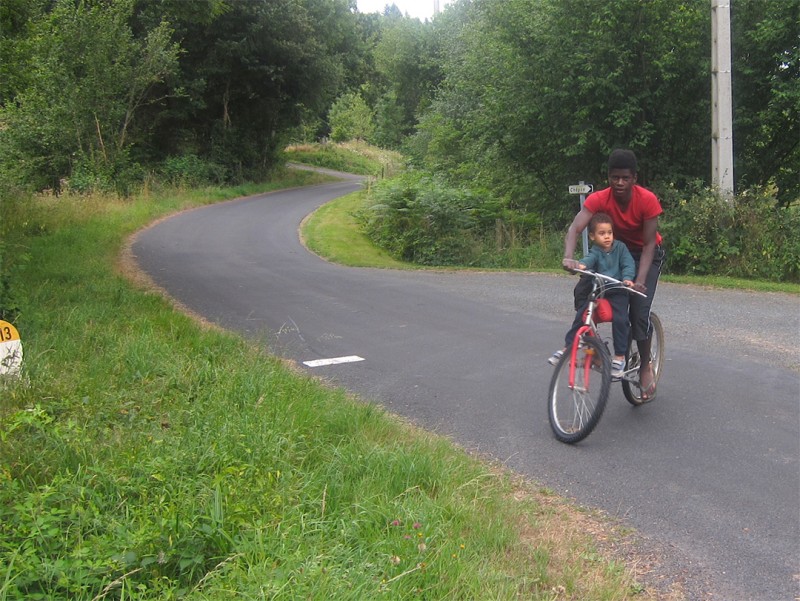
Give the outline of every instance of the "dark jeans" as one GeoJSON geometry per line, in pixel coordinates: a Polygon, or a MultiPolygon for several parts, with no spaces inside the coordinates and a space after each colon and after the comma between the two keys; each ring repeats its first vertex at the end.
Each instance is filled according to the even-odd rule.
{"type": "MultiPolygon", "coordinates": [[[[614,354],[624,356],[628,348],[628,339],[630,331],[629,314],[629,294],[623,290],[611,290],[605,296],[611,305],[613,313],[612,324],[612,329],[614,349],[614,354]]],[[[567,348],[571,347],[574,338],[578,330],[583,324],[583,316],[584,312],[588,306],[588,299],[577,312],[571,328],[567,333],[565,337],[565,345],[567,348]]]]}
{"type": "MultiPolygon", "coordinates": [[[[633,340],[639,341],[646,340],[649,336],[651,331],[650,314],[652,303],[657,287],[660,274],[665,258],[665,252],[661,246],[656,246],[652,263],[646,278],[647,298],[631,293],[628,311],[629,315],[633,340]]],[[[585,306],[592,287],[592,278],[582,275],[574,290],[575,309],[585,306]]],[[[642,251],[630,251],[636,264],[637,272],[642,251]]]]}

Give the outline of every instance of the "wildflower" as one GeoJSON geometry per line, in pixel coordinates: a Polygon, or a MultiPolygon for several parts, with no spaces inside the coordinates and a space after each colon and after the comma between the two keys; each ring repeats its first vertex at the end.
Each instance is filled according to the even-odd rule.
{"type": "Polygon", "coordinates": [[[401,560],[402,559],[398,556],[395,555],[391,557],[391,562],[393,565],[397,565],[400,564],[401,560]]]}
{"type": "Polygon", "coordinates": [[[399,526],[401,525],[401,521],[399,519],[395,519],[389,524],[392,526],[399,526]]]}
{"type": "Polygon", "coordinates": [[[422,524],[418,522],[415,522],[412,527],[415,529],[420,529],[422,526],[422,524]]]}
{"type": "Polygon", "coordinates": [[[425,543],[421,543],[418,545],[418,549],[420,553],[425,552],[425,551],[427,548],[426,544],[425,543]]]}

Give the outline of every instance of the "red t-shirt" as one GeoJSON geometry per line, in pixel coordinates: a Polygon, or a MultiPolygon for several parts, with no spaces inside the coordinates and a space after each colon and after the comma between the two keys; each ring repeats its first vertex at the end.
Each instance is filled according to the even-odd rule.
{"type": "MultiPolygon", "coordinates": [[[[614,198],[610,187],[590,194],[585,200],[584,208],[593,213],[602,212],[609,214],[613,221],[614,237],[626,244],[630,250],[642,251],[643,245],[643,225],[645,221],[660,216],[663,212],[659,201],[655,194],[645,188],[638,185],[633,185],[631,201],[625,211],[621,210],[614,198]]],[[[656,244],[659,245],[663,242],[660,233],[656,232],[656,244]]]]}

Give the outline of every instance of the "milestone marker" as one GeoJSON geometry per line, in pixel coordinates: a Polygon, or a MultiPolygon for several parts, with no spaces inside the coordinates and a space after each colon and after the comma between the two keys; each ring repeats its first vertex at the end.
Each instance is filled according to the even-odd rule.
{"type": "Polygon", "coordinates": [[[16,328],[11,324],[5,321],[0,320],[0,376],[4,375],[17,376],[21,368],[22,362],[22,346],[19,334],[16,328]]]}

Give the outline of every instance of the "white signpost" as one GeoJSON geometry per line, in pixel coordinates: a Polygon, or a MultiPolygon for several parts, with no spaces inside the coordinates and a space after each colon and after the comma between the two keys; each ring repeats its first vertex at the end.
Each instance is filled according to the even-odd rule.
{"type": "Polygon", "coordinates": [[[0,376],[8,375],[11,376],[18,376],[22,363],[22,346],[18,332],[13,325],[5,321],[0,320],[0,376]]]}
{"type": "MultiPolygon", "coordinates": [[[[568,189],[570,194],[580,194],[580,208],[583,209],[586,195],[591,193],[594,187],[590,184],[586,184],[581,180],[578,185],[570,185],[568,189]]],[[[582,234],[583,248],[583,256],[588,256],[588,234],[587,229],[584,229],[582,234]]]]}

